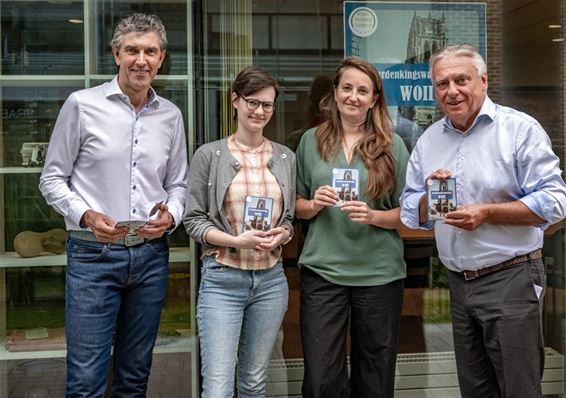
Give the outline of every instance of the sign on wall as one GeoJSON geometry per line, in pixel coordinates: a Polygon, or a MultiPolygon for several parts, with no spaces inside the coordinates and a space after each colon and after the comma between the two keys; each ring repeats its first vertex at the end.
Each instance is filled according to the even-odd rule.
{"type": "Polygon", "coordinates": [[[437,115],[433,88],[430,79],[428,68],[428,62],[430,55],[440,48],[452,44],[467,43],[473,45],[486,60],[486,44],[485,3],[383,2],[357,1],[344,1],[345,56],[355,55],[364,58],[376,66],[382,76],[387,103],[390,107],[398,109],[405,117],[423,127],[427,127],[437,115]]]}

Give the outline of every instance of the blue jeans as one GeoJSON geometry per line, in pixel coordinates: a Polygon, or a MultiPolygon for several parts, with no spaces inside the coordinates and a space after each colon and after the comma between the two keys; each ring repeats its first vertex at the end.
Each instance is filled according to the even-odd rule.
{"type": "Polygon", "coordinates": [[[145,397],[151,364],[153,348],[157,334],[162,306],[166,291],[169,253],[167,240],[163,237],[132,247],[86,241],[69,238],[67,252],[66,297],[67,380],[66,397],[103,397],[107,384],[112,343],[114,338],[113,362],[114,366],[113,397],[145,397]]]}
{"type": "Polygon", "coordinates": [[[273,347],[287,307],[288,299],[288,287],[281,261],[271,268],[264,270],[242,270],[218,264],[212,255],[203,259],[201,280],[197,308],[197,318],[201,350],[203,385],[202,398],[215,398],[234,397],[234,378],[239,398],[265,396],[267,370],[273,347]]]}

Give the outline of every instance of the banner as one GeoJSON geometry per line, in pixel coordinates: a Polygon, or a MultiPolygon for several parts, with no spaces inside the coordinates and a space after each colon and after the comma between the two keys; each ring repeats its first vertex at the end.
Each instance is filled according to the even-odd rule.
{"type": "Polygon", "coordinates": [[[434,90],[430,79],[428,62],[431,54],[447,45],[466,43],[475,47],[486,60],[486,3],[382,2],[360,1],[344,1],[344,22],[345,56],[355,55],[364,58],[376,66],[383,79],[386,101],[393,113],[400,112],[404,119],[425,128],[441,116],[435,104],[434,90]]]}

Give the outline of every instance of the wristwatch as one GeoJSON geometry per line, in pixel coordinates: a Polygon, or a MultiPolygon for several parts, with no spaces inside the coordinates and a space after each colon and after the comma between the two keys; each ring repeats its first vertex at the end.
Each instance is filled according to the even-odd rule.
{"type": "Polygon", "coordinates": [[[167,233],[171,233],[176,228],[176,224],[175,220],[171,214],[172,221],[171,225],[169,227],[166,231],[167,233]]]}
{"type": "Polygon", "coordinates": [[[285,230],[289,231],[289,238],[284,242],[280,245],[285,245],[289,243],[292,239],[294,234],[294,229],[291,225],[290,229],[288,225],[282,225],[282,228],[287,229],[285,230]]]}

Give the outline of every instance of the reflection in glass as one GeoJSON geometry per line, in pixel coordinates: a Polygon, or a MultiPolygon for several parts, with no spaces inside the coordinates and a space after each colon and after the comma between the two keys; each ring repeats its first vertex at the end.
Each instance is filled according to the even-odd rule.
{"type": "Polygon", "coordinates": [[[162,19],[167,33],[168,45],[166,58],[158,73],[162,75],[186,75],[188,71],[187,64],[187,19],[182,17],[187,14],[186,5],[172,0],[156,3],[98,1],[94,2],[96,27],[96,39],[94,45],[96,63],[95,68],[95,74],[113,74],[117,72],[116,64],[109,47],[109,42],[111,41],[116,21],[120,18],[135,12],[140,12],[157,15],[162,19]]]}
{"type": "Polygon", "coordinates": [[[26,75],[30,74],[41,75],[84,74],[84,45],[83,2],[66,1],[62,2],[48,1],[8,1],[2,0],[0,4],[2,56],[2,74],[17,75],[26,75]]]}
{"type": "Polygon", "coordinates": [[[4,190],[5,218],[5,245],[7,251],[14,251],[13,242],[17,234],[24,231],[44,232],[56,227],[64,228],[63,218],[57,214],[48,206],[37,188],[39,175],[39,171],[24,172],[26,168],[38,168],[42,166],[53,127],[60,108],[70,93],[82,87],[83,82],[77,83],[73,88],[70,83],[53,82],[45,83],[34,82],[34,86],[25,86],[20,83],[2,86],[3,167],[12,167],[19,172],[2,174],[4,186],[10,188],[4,190]]]}
{"type": "MultiPolygon", "coordinates": [[[[16,167],[41,166],[41,160],[36,157],[41,154],[35,154],[35,161],[26,154],[20,151],[29,143],[47,143],[49,139],[60,108],[71,92],[81,88],[83,83],[81,82],[72,87],[69,82],[64,82],[65,86],[60,82],[41,83],[36,81],[32,86],[19,84],[9,85],[5,82],[2,88],[2,121],[3,139],[4,167],[16,167]]],[[[44,147],[37,150],[43,155],[44,147]]]]}

